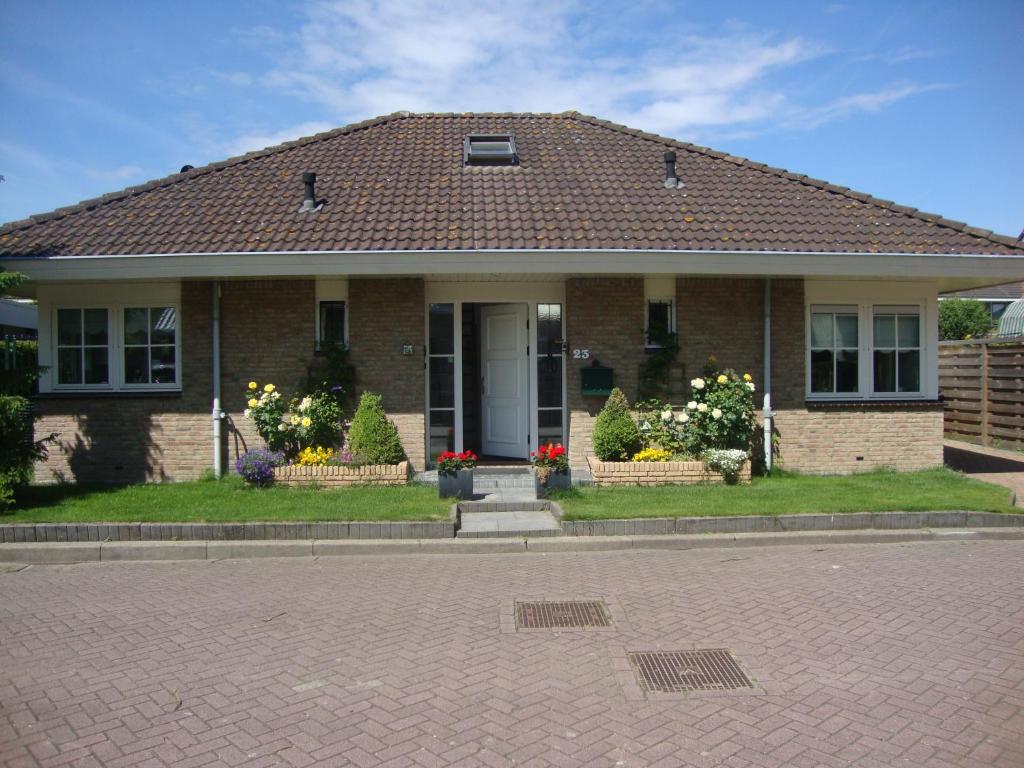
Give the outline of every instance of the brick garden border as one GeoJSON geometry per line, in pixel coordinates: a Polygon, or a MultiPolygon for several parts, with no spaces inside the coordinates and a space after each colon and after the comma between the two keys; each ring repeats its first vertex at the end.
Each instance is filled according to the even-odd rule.
{"type": "Polygon", "coordinates": [[[407,484],[409,479],[409,461],[404,461],[394,465],[330,466],[308,466],[290,465],[274,468],[274,482],[286,486],[315,485],[328,488],[362,485],[390,486],[407,484]]]}
{"type": "MultiPolygon", "coordinates": [[[[726,482],[723,475],[710,469],[704,461],[631,462],[602,461],[587,455],[587,459],[594,486],[606,486],[629,485],[636,486],[669,485],[721,484],[726,482]]],[[[751,479],[751,471],[750,462],[746,461],[738,476],[738,483],[747,484],[751,479]]]]}

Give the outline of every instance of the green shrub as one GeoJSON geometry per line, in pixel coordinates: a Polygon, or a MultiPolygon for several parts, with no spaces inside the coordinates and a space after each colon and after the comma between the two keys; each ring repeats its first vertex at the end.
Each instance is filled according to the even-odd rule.
{"type": "Polygon", "coordinates": [[[959,340],[984,336],[996,326],[983,302],[973,299],[950,298],[939,301],[939,332],[941,340],[959,340]]]}
{"type": "Polygon", "coordinates": [[[605,404],[595,421],[593,436],[593,448],[596,456],[602,461],[627,461],[642,448],[642,435],[629,410],[629,404],[621,389],[614,388],[605,404]]]}
{"type": "Polygon", "coordinates": [[[396,427],[386,416],[380,395],[366,391],[361,398],[348,432],[348,446],[357,462],[364,464],[395,464],[406,458],[396,427]]]}
{"type": "Polygon", "coordinates": [[[45,457],[44,441],[34,442],[31,412],[28,400],[19,396],[0,396],[0,511],[4,511],[13,504],[15,488],[30,483],[33,476],[33,464],[35,460],[45,457]]]}

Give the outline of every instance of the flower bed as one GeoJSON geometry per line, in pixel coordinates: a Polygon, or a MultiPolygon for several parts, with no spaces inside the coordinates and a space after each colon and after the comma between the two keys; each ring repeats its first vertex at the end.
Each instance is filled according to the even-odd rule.
{"type": "Polygon", "coordinates": [[[290,486],[317,485],[324,487],[343,487],[357,485],[403,485],[408,483],[409,475],[409,465],[406,460],[396,464],[383,464],[358,466],[342,465],[309,466],[295,465],[274,467],[274,483],[290,486]]]}
{"type": "MultiPolygon", "coordinates": [[[[593,457],[587,457],[594,485],[599,486],[628,485],[639,486],[672,484],[687,485],[706,483],[717,484],[726,483],[727,479],[723,474],[710,469],[706,463],[698,460],[645,462],[601,461],[593,457]]],[[[736,482],[749,484],[751,477],[750,462],[746,461],[737,473],[736,482]]]]}

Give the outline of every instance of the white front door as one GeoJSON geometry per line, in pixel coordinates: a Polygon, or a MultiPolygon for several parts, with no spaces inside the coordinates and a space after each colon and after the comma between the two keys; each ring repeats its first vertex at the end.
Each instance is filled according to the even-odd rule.
{"type": "Polygon", "coordinates": [[[494,456],[527,458],[529,453],[528,438],[529,410],[527,304],[501,304],[481,306],[481,360],[482,386],[481,453],[494,456]]]}

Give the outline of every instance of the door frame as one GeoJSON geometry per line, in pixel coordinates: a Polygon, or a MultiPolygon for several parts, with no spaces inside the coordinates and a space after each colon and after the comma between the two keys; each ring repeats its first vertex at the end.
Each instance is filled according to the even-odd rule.
{"type": "MultiPolygon", "coordinates": [[[[455,432],[454,449],[460,451],[470,448],[479,453],[479,446],[464,446],[463,389],[463,354],[461,329],[464,303],[511,304],[527,304],[528,332],[528,397],[529,401],[528,448],[533,451],[538,441],[538,391],[537,304],[557,303],[562,306],[563,336],[566,328],[565,284],[563,279],[540,281],[481,281],[431,280],[427,278],[425,282],[423,315],[424,319],[424,361],[426,365],[429,340],[429,308],[432,303],[453,303],[455,336],[454,355],[454,396],[455,400],[454,427],[455,432]]],[[[424,442],[426,461],[430,462],[430,386],[429,371],[424,380],[424,442]]],[[[567,445],[569,417],[566,380],[568,361],[563,358],[562,375],[562,416],[563,440],[567,445]]]]}

